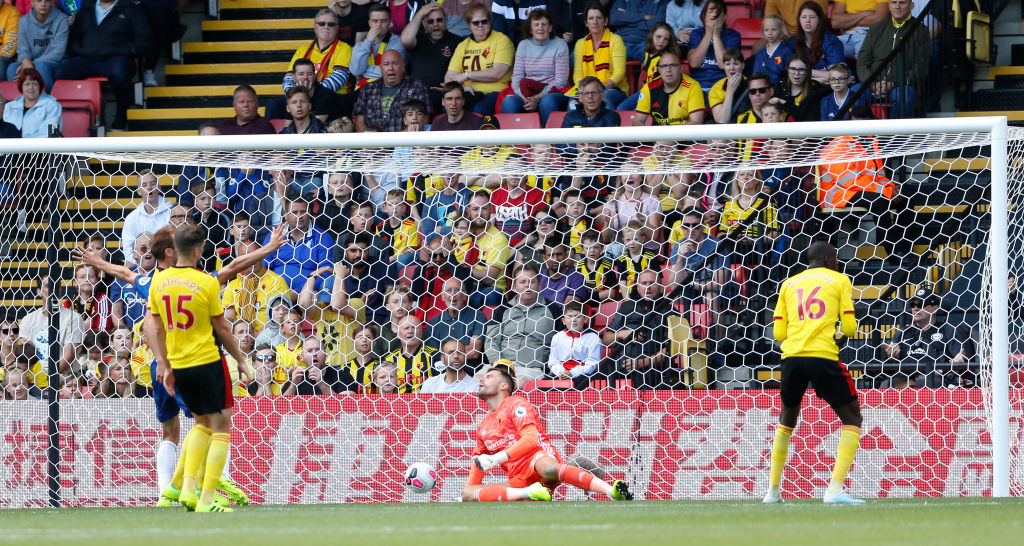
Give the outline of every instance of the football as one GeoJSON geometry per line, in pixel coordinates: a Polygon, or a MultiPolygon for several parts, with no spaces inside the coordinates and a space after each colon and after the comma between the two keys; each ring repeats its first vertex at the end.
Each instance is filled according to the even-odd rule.
{"type": "Polygon", "coordinates": [[[417,493],[427,493],[434,487],[437,481],[437,472],[431,465],[419,462],[411,465],[404,474],[404,483],[407,488],[417,493]]]}

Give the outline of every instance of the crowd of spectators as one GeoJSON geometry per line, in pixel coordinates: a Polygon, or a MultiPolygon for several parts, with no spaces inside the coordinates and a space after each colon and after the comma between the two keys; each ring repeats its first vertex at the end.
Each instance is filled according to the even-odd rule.
{"type": "MultiPolygon", "coordinates": [[[[191,222],[205,226],[211,238],[202,265],[211,272],[270,243],[270,228],[284,224],[287,240],[282,247],[226,285],[222,296],[227,314],[251,354],[257,377],[238,394],[326,394],[332,392],[466,392],[474,390],[473,372],[499,360],[514,362],[521,382],[549,378],[583,388],[595,380],[627,380],[637,388],[672,388],[686,384],[670,342],[674,322],[683,317],[713,358],[737,352],[731,326],[766,320],[769,298],[794,261],[786,242],[801,235],[808,208],[820,205],[806,190],[812,173],[799,168],[700,175],[654,174],[660,167],[688,162],[689,143],[659,141],[630,175],[602,175],[604,165],[619,170],[623,147],[595,144],[531,147],[481,146],[466,150],[461,162],[486,174],[425,173],[410,149],[397,148],[382,172],[185,168],[167,199],[155,173],[141,171],[136,178],[140,205],[126,216],[119,246],[125,265],[144,277],[155,269],[152,238],[159,228],[191,222]],[[587,166],[588,176],[509,174],[545,171],[555,161],[587,166]],[[610,308],[605,325],[591,318],[610,308]]],[[[498,127],[494,109],[536,111],[544,117],[569,107],[563,127],[619,127],[623,102],[637,110],[636,124],[763,123],[836,118],[861,71],[844,63],[858,43],[852,38],[839,47],[818,3],[768,2],[763,47],[746,59],[720,0],[666,2],[623,0],[564,8],[524,2],[367,5],[334,0],[314,18],[314,39],[297,50],[272,110],[291,120],[280,134],[365,131],[482,130],[498,127]],[[641,61],[636,96],[627,96],[626,62],[641,61]]],[[[138,326],[145,306],[132,286],[80,266],[74,271],[75,294],[61,310],[62,370],[69,395],[135,396],[146,392],[151,358],[138,326]]],[[[837,208],[863,201],[885,226],[897,222],[889,207],[894,185],[881,164],[832,160],[821,179],[822,205],[837,208]]],[[[22,319],[19,349],[0,344],[0,356],[15,363],[10,369],[38,395],[38,363],[46,349],[45,308],[22,319]]],[[[275,132],[269,119],[258,114],[259,96],[244,84],[234,91],[234,117],[201,125],[199,134],[255,134],[275,132]]],[[[906,25],[910,2],[894,0],[890,17],[875,19],[887,3],[839,13],[850,34],[880,32],[875,26],[906,25]]],[[[739,158],[786,158],[783,141],[748,140],[724,152],[739,158]]],[[[890,359],[910,351],[911,339],[884,348],[890,359]]],[[[877,85],[876,94],[911,93],[913,86],[877,85]]],[[[861,102],[849,106],[854,119],[874,116],[861,102]]],[[[25,88],[35,85],[30,67],[19,69],[25,88]]],[[[833,145],[878,146],[869,139],[850,143],[839,137],[833,145]]],[[[948,357],[970,359],[964,342],[948,357]]],[[[904,250],[889,248],[897,261],[904,250]]]]}

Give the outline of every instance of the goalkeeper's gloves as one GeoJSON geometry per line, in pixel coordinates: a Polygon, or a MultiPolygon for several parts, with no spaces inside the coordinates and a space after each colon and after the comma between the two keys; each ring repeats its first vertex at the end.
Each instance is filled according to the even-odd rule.
{"type": "Polygon", "coordinates": [[[505,450],[493,455],[481,454],[483,455],[477,455],[473,457],[474,464],[482,471],[486,471],[506,461],[510,458],[505,450]]]}

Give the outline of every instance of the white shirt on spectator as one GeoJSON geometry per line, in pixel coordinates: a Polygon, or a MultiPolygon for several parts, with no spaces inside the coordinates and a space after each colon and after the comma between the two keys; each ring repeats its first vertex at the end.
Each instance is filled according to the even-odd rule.
{"type": "MultiPolygon", "coordinates": [[[[48,360],[49,354],[49,333],[48,329],[49,319],[41,308],[27,314],[21,321],[19,337],[33,344],[36,350],[37,358],[42,361],[48,360]]],[[[72,310],[61,307],[59,315],[59,341],[62,347],[61,354],[63,356],[63,347],[69,344],[79,345],[83,343],[85,333],[84,322],[81,316],[72,310]]]]}
{"type": "Polygon", "coordinates": [[[468,374],[461,380],[451,383],[446,382],[446,374],[439,374],[424,381],[419,392],[422,393],[478,393],[480,382],[468,374]]]}
{"type": "Polygon", "coordinates": [[[170,212],[173,207],[171,202],[160,196],[157,205],[152,213],[146,212],[146,203],[142,203],[134,210],[126,216],[123,224],[121,249],[124,256],[125,262],[134,264],[133,260],[134,242],[139,235],[146,232],[153,233],[170,223],[170,212]]]}
{"type": "Polygon", "coordinates": [[[603,347],[600,337],[595,333],[590,331],[580,334],[563,330],[554,335],[551,342],[548,365],[549,371],[552,376],[557,377],[568,370],[564,367],[571,362],[576,363],[567,371],[573,378],[592,374],[596,370],[601,358],[603,347]]]}

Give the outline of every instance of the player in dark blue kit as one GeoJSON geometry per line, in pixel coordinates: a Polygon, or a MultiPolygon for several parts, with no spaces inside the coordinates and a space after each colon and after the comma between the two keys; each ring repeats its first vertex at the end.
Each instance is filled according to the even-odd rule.
{"type": "MultiPolygon", "coordinates": [[[[162,428],[162,440],[156,452],[156,461],[159,492],[163,492],[175,472],[175,466],[178,461],[177,448],[180,438],[180,412],[184,412],[186,417],[193,418],[179,394],[171,396],[155,375],[157,367],[154,361],[150,366],[153,377],[153,395],[157,416],[162,428]]],[[[133,286],[139,295],[148,300],[151,280],[154,273],[174,265],[177,258],[173,242],[174,228],[166,227],[157,231],[152,237],[150,247],[157,260],[157,267],[154,271],[144,275],[122,266],[112,264],[101,258],[97,252],[91,249],[75,248],[72,253],[73,258],[98,269],[133,286]]],[[[268,243],[257,251],[237,258],[222,269],[212,273],[223,286],[241,272],[260,262],[283,245],[285,241],[283,223],[272,232],[268,243]]],[[[222,478],[220,489],[238,504],[247,504],[248,500],[244,492],[229,478],[222,478]]],[[[173,502],[161,496],[157,506],[172,506],[173,502]]],[[[152,319],[147,308],[145,322],[152,319]]]]}

